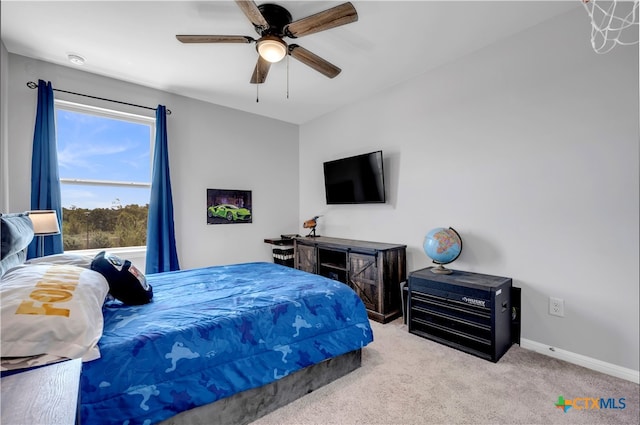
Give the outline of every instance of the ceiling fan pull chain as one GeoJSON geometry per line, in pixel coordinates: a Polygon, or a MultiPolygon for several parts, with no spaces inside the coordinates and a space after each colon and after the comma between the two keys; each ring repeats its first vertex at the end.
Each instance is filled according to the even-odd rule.
{"type": "Polygon", "coordinates": [[[286,63],[286,98],[289,99],[289,57],[287,54],[286,63]]]}
{"type": "Polygon", "coordinates": [[[260,73],[259,66],[256,66],[256,80],[257,78],[256,87],[256,103],[259,103],[259,89],[260,73]]]}

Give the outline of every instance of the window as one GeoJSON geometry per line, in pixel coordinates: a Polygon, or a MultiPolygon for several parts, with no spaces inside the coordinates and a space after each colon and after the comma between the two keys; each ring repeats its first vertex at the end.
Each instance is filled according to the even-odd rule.
{"type": "Polygon", "coordinates": [[[146,245],[147,217],[151,183],[152,142],[155,136],[155,119],[137,115],[56,100],[56,122],[57,148],[63,212],[63,239],[65,251],[74,250],[140,246],[146,245]]]}

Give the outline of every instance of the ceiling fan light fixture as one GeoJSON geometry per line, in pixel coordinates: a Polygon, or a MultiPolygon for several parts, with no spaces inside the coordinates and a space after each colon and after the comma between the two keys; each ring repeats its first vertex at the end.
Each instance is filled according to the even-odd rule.
{"type": "Polygon", "coordinates": [[[71,53],[67,55],[68,61],[75,65],[82,66],[85,62],[85,58],[77,54],[71,53]]]}
{"type": "Polygon", "coordinates": [[[263,36],[257,43],[257,50],[260,56],[265,60],[269,62],[274,63],[278,62],[283,59],[286,55],[287,51],[287,46],[285,42],[279,38],[274,36],[263,36]]]}

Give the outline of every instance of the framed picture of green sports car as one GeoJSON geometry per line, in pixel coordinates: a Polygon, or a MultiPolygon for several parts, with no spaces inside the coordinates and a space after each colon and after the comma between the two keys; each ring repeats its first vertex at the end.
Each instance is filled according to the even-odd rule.
{"type": "Polygon", "coordinates": [[[207,224],[227,224],[248,223],[252,223],[252,200],[251,191],[241,190],[207,189],[207,224]]]}

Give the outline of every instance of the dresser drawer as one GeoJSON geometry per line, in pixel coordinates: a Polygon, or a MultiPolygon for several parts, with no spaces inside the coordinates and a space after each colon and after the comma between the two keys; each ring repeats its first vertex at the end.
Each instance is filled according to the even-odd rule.
{"type": "Polygon", "coordinates": [[[461,302],[448,299],[417,291],[412,291],[411,295],[412,303],[412,307],[430,311],[436,314],[452,317],[476,324],[490,326],[491,322],[491,309],[468,304],[461,302]]]}

